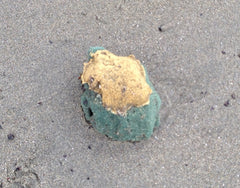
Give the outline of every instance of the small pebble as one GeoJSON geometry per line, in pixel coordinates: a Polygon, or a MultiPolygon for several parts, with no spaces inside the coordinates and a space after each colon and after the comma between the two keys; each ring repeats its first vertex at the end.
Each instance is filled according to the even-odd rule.
{"type": "Polygon", "coordinates": [[[159,25],[158,30],[161,32],[163,32],[161,25],[160,27],[159,25]]]}
{"type": "Polygon", "coordinates": [[[225,107],[228,107],[230,104],[229,100],[227,100],[224,104],[225,107]]]}
{"type": "Polygon", "coordinates": [[[232,99],[236,99],[236,96],[234,92],[231,96],[232,99]]]}
{"type": "Polygon", "coordinates": [[[11,134],[11,133],[7,135],[8,139],[9,140],[13,140],[15,138],[14,134],[11,134]]]}

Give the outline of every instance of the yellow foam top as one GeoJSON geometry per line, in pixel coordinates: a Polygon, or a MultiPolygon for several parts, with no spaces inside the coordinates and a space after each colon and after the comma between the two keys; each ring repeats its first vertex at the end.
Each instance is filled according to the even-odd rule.
{"type": "Polygon", "coordinates": [[[81,78],[83,84],[86,83],[89,85],[89,89],[93,90],[93,91],[102,95],[102,100],[103,106],[115,114],[126,114],[127,110],[134,106],[139,107],[149,104],[149,98],[152,91],[146,80],[145,70],[140,61],[136,59],[134,55],[132,55],[125,57],[121,56],[117,56],[110,52],[106,50],[99,50],[91,55],[92,57],[88,63],[84,63],[84,69],[81,78]]]}

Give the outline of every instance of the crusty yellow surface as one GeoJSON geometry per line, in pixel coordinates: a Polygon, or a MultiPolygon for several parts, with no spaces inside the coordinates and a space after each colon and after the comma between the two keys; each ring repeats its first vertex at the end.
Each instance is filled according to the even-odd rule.
{"type": "Polygon", "coordinates": [[[141,65],[140,61],[135,58],[134,55],[126,56],[128,57],[117,56],[110,52],[106,50],[99,50],[95,53],[91,54],[92,58],[88,63],[84,63],[84,68],[83,73],[81,77],[82,83],[88,83],[90,89],[97,93],[102,94],[102,100],[103,106],[115,114],[126,114],[127,110],[134,106],[138,107],[143,106],[149,104],[149,98],[152,91],[149,85],[147,84],[146,79],[144,67],[141,65]]]}

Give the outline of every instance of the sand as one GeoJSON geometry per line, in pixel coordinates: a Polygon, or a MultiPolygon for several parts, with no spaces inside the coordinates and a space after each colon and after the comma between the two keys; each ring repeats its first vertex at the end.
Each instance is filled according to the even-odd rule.
{"type": "Polygon", "coordinates": [[[238,0],[214,1],[171,0],[139,1],[128,0],[116,1],[105,0],[93,1],[66,1],[62,0],[50,1],[12,1],[2,0],[0,4],[0,187],[42,187],[47,188],[104,187],[144,187],[240,187],[240,21],[240,4],[238,0]],[[135,143],[111,141],[91,128],[85,121],[80,104],[81,89],[78,78],[83,69],[83,63],[87,61],[87,50],[92,46],[102,46],[116,54],[124,56],[134,54],[146,67],[151,81],[160,95],[163,103],[160,113],[161,124],[149,140],[135,143]]]}

